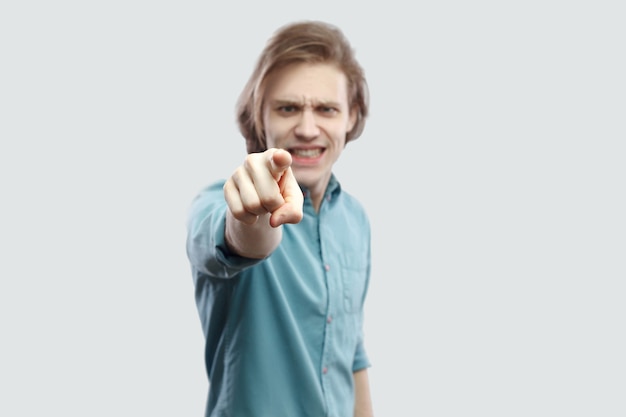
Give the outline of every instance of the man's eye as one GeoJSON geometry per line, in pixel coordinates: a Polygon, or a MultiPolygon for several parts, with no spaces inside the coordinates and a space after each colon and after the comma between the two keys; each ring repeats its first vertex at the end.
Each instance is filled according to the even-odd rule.
{"type": "Polygon", "coordinates": [[[297,109],[297,107],[292,105],[288,105],[284,106],[279,107],[279,111],[286,113],[288,113],[295,112],[297,109]]]}
{"type": "Polygon", "coordinates": [[[333,114],[337,112],[337,109],[333,108],[335,107],[322,106],[318,108],[318,111],[325,114],[333,114]]]}

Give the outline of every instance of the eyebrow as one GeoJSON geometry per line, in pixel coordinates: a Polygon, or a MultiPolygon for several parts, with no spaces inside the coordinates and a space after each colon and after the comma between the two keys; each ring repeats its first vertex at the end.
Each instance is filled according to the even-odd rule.
{"type": "MultiPolygon", "coordinates": [[[[304,104],[303,100],[291,99],[275,99],[270,101],[273,106],[288,106],[292,105],[299,106],[303,106],[304,104]]],[[[312,104],[316,107],[320,106],[329,107],[340,107],[339,103],[335,101],[329,100],[314,100],[312,104]]]]}

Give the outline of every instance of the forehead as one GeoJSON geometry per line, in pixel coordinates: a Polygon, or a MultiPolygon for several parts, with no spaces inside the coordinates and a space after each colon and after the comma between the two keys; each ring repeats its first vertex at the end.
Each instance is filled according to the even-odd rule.
{"type": "Polygon", "coordinates": [[[334,65],[326,63],[296,63],[271,72],[266,79],[265,98],[271,100],[285,100],[300,101],[304,100],[327,101],[347,101],[347,79],[344,73],[334,65]]]}

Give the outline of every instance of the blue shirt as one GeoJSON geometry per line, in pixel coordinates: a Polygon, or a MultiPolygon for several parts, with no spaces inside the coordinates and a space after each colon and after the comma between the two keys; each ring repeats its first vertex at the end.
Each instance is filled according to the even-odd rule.
{"type": "Polygon", "coordinates": [[[225,244],[224,237],[226,205],[223,194],[223,181],[213,184],[202,191],[192,203],[188,225],[187,250],[195,286],[195,298],[206,342],[205,361],[209,382],[206,417],[323,417],[352,417],[354,408],[353,372],[370,366],[363,344],[363,307],[370,275],[370,225],[365,211],[357,200],[343,190],[333,175],[317,214],[304,188],[304,217],[300,223],[283,225],[283,236],[279,247],[268,257],[262,260],[243,258],[230,253],[225,244]]]}

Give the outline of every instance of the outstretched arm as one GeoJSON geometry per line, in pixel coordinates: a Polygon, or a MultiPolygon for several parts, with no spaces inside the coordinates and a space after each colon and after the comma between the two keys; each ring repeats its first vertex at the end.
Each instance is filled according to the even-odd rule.
{"type": "Polygon", "coordinates": [[[298,223],[302,218],[303,195],[291,170],[291,156],[286,150],[270,149],[264,152],[249,154],[244,162],[224,184],[224,194],[228,206],[225,235],[227,245],[235,253],[241,256],[261,259],[269,255],[278,245],[282,237],[282,223],[298,223]]]}

